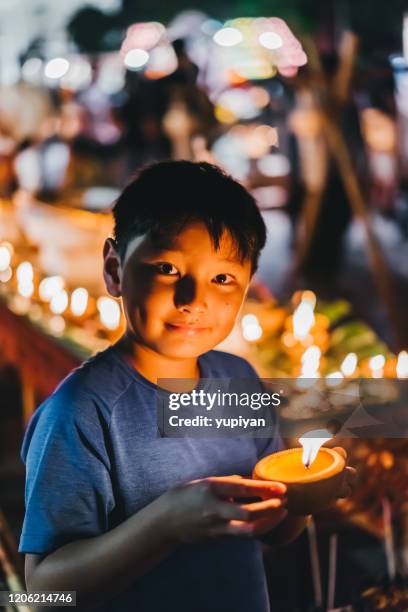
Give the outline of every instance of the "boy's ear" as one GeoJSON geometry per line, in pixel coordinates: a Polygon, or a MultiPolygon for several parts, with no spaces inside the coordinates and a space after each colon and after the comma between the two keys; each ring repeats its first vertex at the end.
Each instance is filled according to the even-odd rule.
{"type": "Polygon", "coordinates": [[[121,297],[121,266],[120,257],[117,248],[116,242],[111,238],[106,238],[103,249],[103,255],[104,261],[103,274],[107,290],[110,295],[114,297],[121,297]]]}

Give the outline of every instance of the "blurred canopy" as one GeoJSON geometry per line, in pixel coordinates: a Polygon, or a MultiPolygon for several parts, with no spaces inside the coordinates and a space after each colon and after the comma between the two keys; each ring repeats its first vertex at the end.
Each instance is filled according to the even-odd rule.
{"type": "MultiPolygon", "coordinates": [[[[322,29],[335,31],[334,22],[342,23],[359,34],[363,34],[360,52],[364,60],[374,59],[384,54],[399,50],[394,48],[396,40],[400,38],[402,14],[407,10],[406,0],[388,0],[388,18],[384,19],[384,0],[292,0],[238,0],[233,3],[223,0],[201,0],[199,10],[221,20],[242,16],[279,16],[291,23],[294,30],[306,33],[313,33],[322,29]]],[[[156,20],[167,22],[181,11],[195,9],[194,4],[184,0],[174,0],[170,3],[159,0],[122,0],[122,9],[115,15],[106,15],[98,9],[86,6],[78,11],[69,24],[69,31],[81,51],[92,52],[116,49],[125,29],[129,24],[139,21],[156,20]]]]}

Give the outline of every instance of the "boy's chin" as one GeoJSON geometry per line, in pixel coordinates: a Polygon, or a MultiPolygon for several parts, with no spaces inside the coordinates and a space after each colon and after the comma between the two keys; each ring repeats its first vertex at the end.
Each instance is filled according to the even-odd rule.
{"type": "Polygon", "coordinates": [[[185,359],[196,358],[213,348],[213,344],[208,342],[207,343],[194,341],[177,343],[169,342],[165,342],[158,347],[160,353],[168,357],[176,359],[185,359]]]}

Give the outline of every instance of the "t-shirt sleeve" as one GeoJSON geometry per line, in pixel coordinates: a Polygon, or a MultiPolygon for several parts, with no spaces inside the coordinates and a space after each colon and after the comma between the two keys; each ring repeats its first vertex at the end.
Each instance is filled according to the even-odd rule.
{"type": "MultiPolygon", "coordinates": [[[[274,425],[274,430],[275,434],[271,437],[265,438],[254,438],[257,450],[257,455],[259,460],[264,457],[275,452],[286,449],[286,446],[282,438],[280,433],[278,416],[275,408],[271,406],[271,412],[274,425]]],[[[259,382],[260,391],[266,391],[265,387],[262,384],[262,382],[257,373],[251,364],[245,360],[244,360],[247,373],[246,376],[256,378],[259,382]]]]}
{"type": "Polygon", "coordinates": [[[96,402],[92,398],[76,397],[63,392],[58,392],[37,409],[27,427],[20,455],[26,464],[25,515],[18,550],[23,553],[47,553],[71,541],[101,534],[109,529],[109,517],[115,506],[112,484],[108,446],[108,426],[96,402]]]}

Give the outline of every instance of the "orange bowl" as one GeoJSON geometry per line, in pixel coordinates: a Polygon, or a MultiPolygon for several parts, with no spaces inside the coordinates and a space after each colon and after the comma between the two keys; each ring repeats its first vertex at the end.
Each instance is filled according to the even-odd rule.
{"type": "Polygon", "coordinates": [[[308,469],[302,464],[302,448],[293,448],[274,453],[263,458],[254,467],[252,477],[257,480],[276,481],[284,483],[287,487],[287,508],[291,513],[301,515],[314,514],[323,510],[330,506],[335,500],[344,478],[346,461],[343,456],[333,449],[321,447],[316,458],[308,469]]]}

